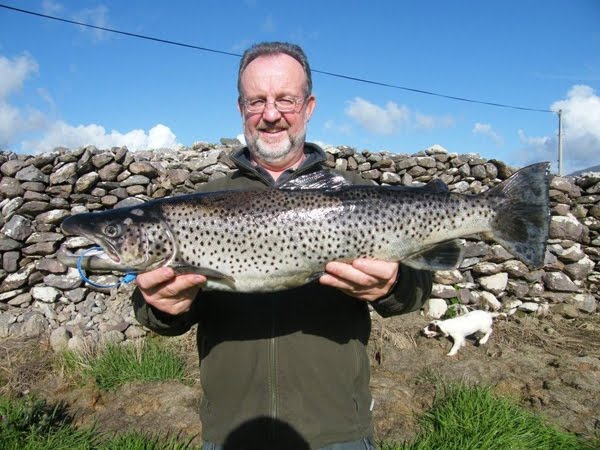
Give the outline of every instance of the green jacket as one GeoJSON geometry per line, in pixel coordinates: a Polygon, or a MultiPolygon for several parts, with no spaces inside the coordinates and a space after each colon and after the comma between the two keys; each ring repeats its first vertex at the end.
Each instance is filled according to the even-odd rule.
{"type": "MultiPolygon", "coordinates": [[[[137,288],[133,295],[135,314],[140,323],[162,335],[177,335],[187,332],[196,322],[202,387],[204,392],[201,407],[204,440],[221,444],[244,429],[256,432],[259,438],[272,442],[291,430],[315,449],[332,443],[350,441],[372,435],[371,398],[369,389],[370,363],[366,349],[371,327],[368,303],[348,296],[337,290],[314,282],[298,288],[267,294],[248,294],[208,291],[199,293],[190,312],[177,316],[167,315],[147,305],[137,288]],[[268,424],[252,430],[252,423],[268,424]]],[[[371,303],[375,310],[384,317],[417,310],[430,295],[432,282],[431,273],[401,266],[396,286],[388,297],[371,303]]],[[[268,175],[250,166],[247,149],[243,148],[231,157],[239,169],[223,178],[207,184],[205,190],[266,188],[274,184],[268,175]]],[[[323,170],[324,152],[314,144],[306,144],[305,151],[308,157],[299,169],[282,175],[283,179],[316,170],[323,170]]],[[[345,172],[344,176],[354,183],[367,184],[357,173],[345,172]]]]}

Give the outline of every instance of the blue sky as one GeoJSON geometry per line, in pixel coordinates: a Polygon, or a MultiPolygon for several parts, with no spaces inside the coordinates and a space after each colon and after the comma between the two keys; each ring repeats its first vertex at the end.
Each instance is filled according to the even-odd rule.
{"type": "MultiPolygon", "coordinates": [[[[250,44],[268,39],[296,42],[304,48],[314,69],[453,96],[538,109],[563,110],[565,172],[600,163],[600,0],[494,1],[457,0],[389,1],[326,0],[316,1],[184,1],[0,0],[0,3],[81,22],[239,54],[250,44]]],[[[26,153],[41,152],[60,145],[72,148],[90,143],[102,148],[123,144],[132,149],[181,145],[191,146],[195,141],[218,142],[221,137],[235,137],[243,131],[236,103],[237,57],[176,47],[53,21],[0,8],[0,148],[26,153]]],[[[491,107],[346,80],[315,73],[313,79],[318,105],[309,125],[308,140],[369,150],[411,154],[438,144],[455,153],[476,153],[517,165],[550,159],[556,171],[557,114],[491,107]]]]}

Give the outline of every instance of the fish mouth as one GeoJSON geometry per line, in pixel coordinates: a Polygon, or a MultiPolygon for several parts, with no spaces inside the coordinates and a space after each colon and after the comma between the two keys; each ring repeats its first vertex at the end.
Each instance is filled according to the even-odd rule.
{"type": "Polygon", "coordinates": [[[120,257],[116,261],[112,255],[104,250],[104,248],[91,248],[77,254],[73,253],[67,249],[64,243],[57,252],[56,257],[60,262],[69,267],[76,268],[80,265],[85,270],[110,271],[114,270],[119,271],[123,270],[123,266],[120,263],[120,257]]]}

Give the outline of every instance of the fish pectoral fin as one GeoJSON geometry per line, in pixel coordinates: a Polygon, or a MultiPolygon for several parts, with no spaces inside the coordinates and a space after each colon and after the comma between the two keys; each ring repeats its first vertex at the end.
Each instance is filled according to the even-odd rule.
{"type": "Polygon", "coordinates": [[[448,270],[457,268],[463,260],[464,252],[464,248],[460,241],[455,239],[441,243],[431,247],[428,247],[422,251],[410,257],[400,262],[413,268],[423,270],[448,270]]]}
{"type": "Polygon", "coordinates": [[[230,275],[224,273],[213,269],[201,267],[197,267],[186,265],[179,265],[177,266],[172,266],[173,270],[178,274],[188,274],[192,273],[206,276],[208,278],[222,279],[234,283],[235,279],[230,275]]]}
{"type": "Polygon", "coordinates": [[[323,271],[319,271],[312,274],[307,277],[306,282],[307,284],[317,280],[321,278],[321,276],[325,274],[327,272],[323,271]]]}

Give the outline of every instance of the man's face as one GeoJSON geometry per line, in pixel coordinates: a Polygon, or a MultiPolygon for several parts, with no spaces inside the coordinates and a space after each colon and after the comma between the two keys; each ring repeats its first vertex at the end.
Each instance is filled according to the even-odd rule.
{"type": "Polygon", "coordinates": [[[306,76],[300,63],[288,55],[281,54],[256,58],[246,67],[241,77],[242,98],[248,100],[264,99],[268,104],[262,113],[251,113],[246,111],[244,104],[238,105],[243,118],[245,139],[252,155],[257,162],[271,168],[284,169],[295,162],[302,155],[307,123],[314,109],[316,101],[312,95],[297,106],[294,111],[282,113],[275,108],[274,101],[283,97],[290,97],[304,99],[306,76]]]}

